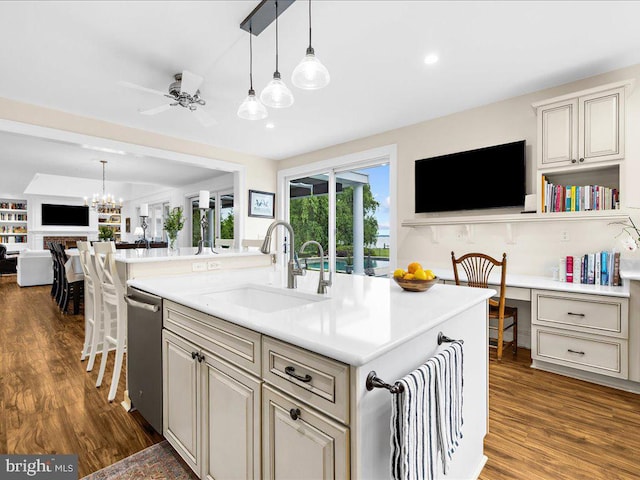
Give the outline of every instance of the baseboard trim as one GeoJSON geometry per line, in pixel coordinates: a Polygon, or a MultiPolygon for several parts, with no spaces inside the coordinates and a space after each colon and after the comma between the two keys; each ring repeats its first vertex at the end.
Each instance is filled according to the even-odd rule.
{"type": "Polygon", "coordinates": [[[549,372],[566,376],[608,387],[626,391],[633,393],[640,394],[640,383],[628,380],[615,378],[575,369],[559,365],[552,364],[537,360],[532,360],[531,368],[549,372]]]}
{"type": "Polygon", "coordinates": [[[488,460],[488,457],[485,455],[483,455],[481,461],[474,472],[473,476],[471,478],[475,480],[477,480],[482,472],[482,471],[488,460]]]}

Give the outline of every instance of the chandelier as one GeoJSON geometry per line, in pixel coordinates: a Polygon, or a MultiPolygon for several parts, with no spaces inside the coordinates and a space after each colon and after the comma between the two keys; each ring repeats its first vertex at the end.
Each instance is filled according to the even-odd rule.
{"type": "MultiPolygon", "coordinates": [[[[122,198],[120,198],[118,203],[112,194],[106,192],[105,183],[105,169],[108,162],[105,160],[99,160],[102,164],[102,193],[94,193],[91,202],[91,208],[103,213],[110,213],[111,210],[122,207],[122,198]]],[[[84,197],[85,206],[89,206],[89,202],[88,197],[84,197]]]]}

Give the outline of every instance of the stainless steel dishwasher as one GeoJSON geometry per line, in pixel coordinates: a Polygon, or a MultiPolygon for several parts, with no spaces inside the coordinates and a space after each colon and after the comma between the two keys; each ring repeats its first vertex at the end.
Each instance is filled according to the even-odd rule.
{"type": "Polygon", "coordinates": [[[133,405],[157,432],[162,433],[162,413],[163,409],[162,400],[162,298],[134,288],[128,287],[126,298],[128,317],[127,340],[127,377],[129,396],[133,405]]]}

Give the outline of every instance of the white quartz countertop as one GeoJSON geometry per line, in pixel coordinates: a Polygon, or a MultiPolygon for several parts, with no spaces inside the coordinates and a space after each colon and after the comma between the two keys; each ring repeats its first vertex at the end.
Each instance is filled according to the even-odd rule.
{"type": "Polygon", "coordinates": [[[219,258],[262,255],[259,251],[253,250],[245,250],[226,248],[215,248],[213,253],[210,248],[205,249],[202,254],[196,255],[197,248],[193,247],[182,247],[175,252],[171,252],[166,248],[159,248],[147,249],[143,248],[133,249],[124,249],[116,251],[116,261],[126,263],[140,263],[164,261],[175,261],[219,258]]]}
{"type": "MultiPolygon", "coordinates": [[[[630,297],[628,281],[622,286],[617,287],[563,282],[546,277],[522,274],[513,274],[507,273],[506,280],[507,286],[512,287],[579,293],[614,296],[619,297],[630,297]]],[[[453,269],[439,269],[437,268],[432,270],[440,279],[454,281],[453,269]]],[[[500,283],[500,279],[499,274],[493,275],[490,276],[490,284],[498,286],[500,283]]],[[[460,280],[465,281],[466,277],[459,269],[460,280]]],[[[621,268],[621,278],[627,278],[623,274],[623,270],[621,268]]],[[[637,273],[640,280],[640,269],[637,273]]]]}
{"type": "Polygon", "coordinates": [[[334,275],[333,284],[326,295],[317,295],[318,272],[309,272],[305,277],[298,277],[298,288],[292,291],[285,288],[282,273],[273,271],[271,267],[265,267],[189,275],[129,280],[129,285],[203,312],[352,365],[360,366],[413,338],[418,334],[433,328],[460,312],[486,300],[496,293],[492,290],[436,284],[426,292],[406,292],[389,279],[350,275],[334,275]],[[253,309],[249,297],[245,306],[232,302],[233,290],[248,284],[265,287],[316,301],[272,312],[264,312],[253,309]]]}

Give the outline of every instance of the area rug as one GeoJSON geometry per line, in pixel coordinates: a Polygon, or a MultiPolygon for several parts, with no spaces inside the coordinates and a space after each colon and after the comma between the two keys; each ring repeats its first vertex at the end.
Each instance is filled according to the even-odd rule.
{"type": "Polygon", "coordinates": [[[186,466],[166,440],[128,457],[112,465],[86,476],[81,480],[114,480],[118,479],[127,480],[197,480],[197,476],[186,466]]]}

